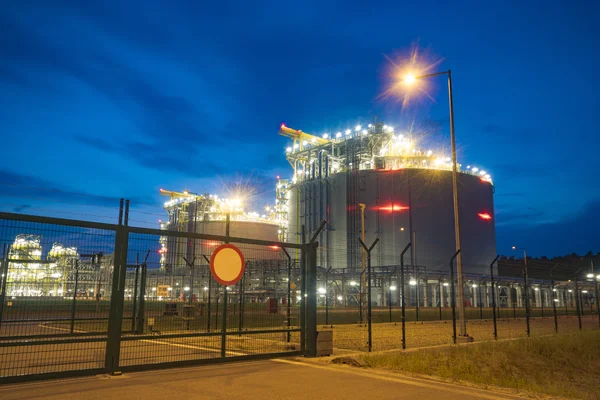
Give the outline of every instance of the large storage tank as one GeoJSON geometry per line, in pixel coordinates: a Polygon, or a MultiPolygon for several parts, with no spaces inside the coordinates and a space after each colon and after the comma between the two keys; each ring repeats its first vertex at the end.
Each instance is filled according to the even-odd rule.
{"type": "MultiPolygon", "coordinates": [[[[232,212],[223,208],[223,202],[210,195],[185,194],[180,200],[172,200],[164,204],[169,216],[169,221],[161,225],[163,230],[178,232],[191,232],[221,236],[226,236],[227,232],[226,214],[230,214],[229,230],[229,237],[245,238],[263,240],[275,243],[278,242],[279,226],[253,213],[246,213],[239,209],[232,212]]],[[[201,264],[205,263],[203,256],[210,257],[215,248],[224,242],[213,240],[194,240],[170,235],[166,235],[161,238],[162,247],[161,256],[161,268],[168,271],[186,266],[183,257],[191,260],[195,255],[201,264]]],[[[275,246],[263,246],[235,243],[244,255],[246,262],[262,262],[266,260],[278,260],[284,257],[281,250],[275,246]]],[[[164,191],[169,194],[177,193],[164,191]]]]}
{"type": "MultiPolygon", "coordinates": [[[[312,147],[310,136],[301,131],[290,131],[299,137],[294,147],[288,148],[287,158],[295,168],[295,177],[288,193],[288,237],[291,242],[302,242],[300,227],[304,226],[307,239],[317,230],[322,219],[328,221],[326,228],[319,236],[318,265],[327,268],[345,269],[350,272],[359,272],[362,267],[362,249],[359,240],[364,224],[365,242],[369,245],[378,237],[379,242],[372,254],[372,266],[396,266],[400,264],[400,253],[409,242],[413,242],[412,248],[405,256],[405,265],[417,266],[422,269],[448,271],[450,259],[455,251],[452,175],[450,158],[434,155],[432,151],[420,151],[413,148],[411,140],[397,136],[380,125],[369,125],[369,129],[323,144],[317,143],[312,147]],[[360,206],[364,204],[364,223],[360,206]],[[305,145],[301,147],[296,144],[302,139],[305,145]]],[[[493,194],[494,188],[488,173],[468,167],[458,174],[458,190],[463,268],[465,273],[487,273],[496,254],[493,194]]]]}

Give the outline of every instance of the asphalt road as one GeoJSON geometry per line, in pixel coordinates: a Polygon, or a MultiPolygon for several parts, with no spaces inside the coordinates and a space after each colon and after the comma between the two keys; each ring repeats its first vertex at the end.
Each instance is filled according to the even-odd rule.
{"type": "Polygon", "coordinates": [[[0,398],[7,400],[53,399],[57,400],[84,399],[88,400],[121,399],[133,400],[140,399],[230,399],[261,400],[326,399],[330,400],[365,399],[459,399],[463,400],[478,399],[494,400],[519,398],[495,393],[386,373],[380,373],[344,366],[323,365],[289,359],[235,363],[125,374],[117,377],[100,376],[0,386],[0,398]]]}

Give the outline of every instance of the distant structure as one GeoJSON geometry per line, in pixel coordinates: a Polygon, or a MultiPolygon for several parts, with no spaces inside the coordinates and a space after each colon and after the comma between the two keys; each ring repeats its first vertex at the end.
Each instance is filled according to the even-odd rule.
{"type": "MultiPolygon", "coordinates": [[[[273,208],[267,207],[266,214],[245,211],[243,198],[224,198],[211,194],[198,195],[187,191],[181,192],[169,191],[161,189],[160,193],[171,198],[163,204],[168,216],[168,221],[161,222],[161,229],[170,231],[202,233],[222,236],[226,236],[226,224],[227,214],[230,218],[229,235],[233,237],[250,238],[278,242],[282,232],[277,222],[273,208]]],[[[167,272],[186,266],[183,256],[190,260],[194,255],[200,258],[204,255],[209,256],[214,248],[222,243],[206,240],[197,240],[194,247],[187,239],[164,235],[161,239],[160,259],[161,269],[167,272]]],[[[248,245],[244,250],[246,259],[250,260],[255,259],[267,260],[277,258],[281,255],[276,251],[266,252],[262,249],[248,245]]]]}

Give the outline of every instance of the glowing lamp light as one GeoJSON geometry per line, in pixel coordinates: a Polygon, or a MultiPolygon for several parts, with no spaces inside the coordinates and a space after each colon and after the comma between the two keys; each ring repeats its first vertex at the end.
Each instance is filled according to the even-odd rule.
{"type": "Polygon", "coordinates": [[[329,135],[326,133],[321,136],[325,139],[328,139],[329,135]]]}
{"type": "Polygon", "coordinates": [[[357,282],[353,281],[349,282],[350,286],[357,286],[357,282]]]}
{"type": "Polygon", "coordinates": [[[589,278],[593,278],[594,276],[594,274],[590,273],[591,274],[587,274],[586,277],[589,278]]]}
{"type": "Polygon", "coordinates": [[[280,126],[280,129],[282,129],[286,128],[286,126],[283,122],[280,126]]]}
{"type": "Polygon", "coordinates": [[[478,213],[478,215],[481,219],[486,220],[491,220],[492,218],[490,214],[488,213],[478,213]]]}
{"type": "Polygon", "coordinates": [[[404,80],[403,80],[405,84],[411,85],[415,83],[417,79],[416,78],[413,74],[407,74],[406,76],[405,74],[404,80]]]}
{"type": "Polygon", "coordinates": [[[390,289],[390,291],[394,291],[398,288],[395,286],[391,286],[390,289]]]}
{"type": "Polygon", "coordinates": [[[410,278],[409,285],[414,286],[416,286],[417,285],[417,281],[415,279],[411,279],[410,278]]]}
{"type": "Polygon", "coordinates": [[[350,135],[351,134],[351,130],[349,129],[348,128],[345,132],[346,135],[350,135]]]}
{"type": "MultiPolygon", "coordinates": [[[[268,248],[275,250],[279,250],[280,248],[279,246],[273,245],[272,246],[268,246],[268,248]]],[[[281,233],[280,231],[279,233],[281,233]]]]}
{"type": "Polygon", "coordinates": [[[318,291],[318,293],[323,294],[327,293],[326,292],[326,289],[324,288],[319,288],[318,291]]]}
{"type": "Polygon", "coordinates": [[[340,138],[342,135],[342,133],[341,132],[337,132],[336,134],[336,138],[340,138]]]}
{"type": "Polygon", "coordinates": [[[361,125],[357,125],[355,128],[355,132],[356,130],[357,132],[361,130],[362,126],[361,128],[361,125]]]}
{"type": "Polygon", "coordinates": [[[343,297],[341,296],[337,296],[337,300],[340,301],[344,300],[343,299],[343,297]]]}
{"type": "Polygon", "coordinates": [[[448,282],[444,282],[443,285],[444,287],[448,287],[449,285],[449,283],[448,282]]]}

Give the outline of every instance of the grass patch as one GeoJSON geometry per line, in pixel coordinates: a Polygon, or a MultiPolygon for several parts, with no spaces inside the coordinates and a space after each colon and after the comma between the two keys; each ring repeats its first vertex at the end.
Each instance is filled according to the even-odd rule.
{"type": "Polygon", "coordinates": [[[369,367],[380,368],[409,373],[435,376],[449,380],[468,382],[484,387],[494,386],[518,389],[550,395],[583,399],[600,399],[600,331],[584,331],[573,334],[567,334],[503,342],[491,342],[436,349],[426,349],[414,352],[378,354],[366,354],[362,357],[369,367]]]}

